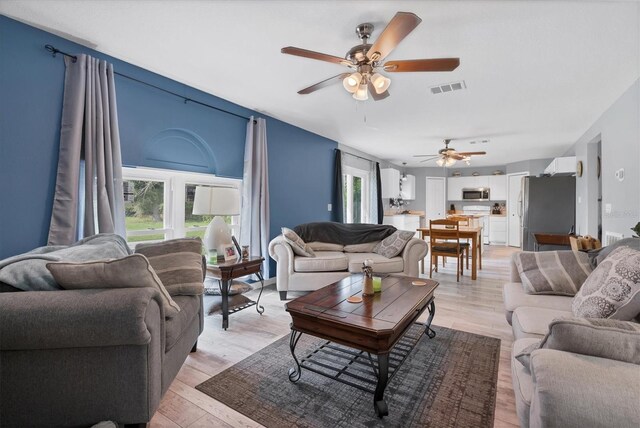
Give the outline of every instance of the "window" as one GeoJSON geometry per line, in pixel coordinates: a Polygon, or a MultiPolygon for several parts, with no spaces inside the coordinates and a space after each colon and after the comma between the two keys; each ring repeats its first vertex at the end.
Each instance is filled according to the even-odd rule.
{"type": "Polygon", "coordinates": [[[343,167],[343,199],[344,219],[345,223],[366,223],[370,222],[370,204],[369,189],[371,176],[369,171],[362,170],[348,166],[343,167]]]}
{"type": "MultiPolygon", "coordinates": [[[[213,216],[193,215],[192,211],[196,186],[215,186],[234,187],[241,191],[242,180],[215,177],[214,175],[157,169],[123,167],[123,186],[125,202],[125,215],[127,239],[128,243],[158,241],[183,237],[203,237],[207,226],[213,216]]],[[[240,236],[240,216],[228,216],[224,219],[230,226],[234,236],[240,236]]]]}

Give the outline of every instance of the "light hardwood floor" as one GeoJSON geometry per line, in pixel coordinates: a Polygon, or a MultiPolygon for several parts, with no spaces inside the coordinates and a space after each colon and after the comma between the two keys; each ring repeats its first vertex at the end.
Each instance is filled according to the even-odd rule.
{"type": "MultiPolygon", "coordinates": [[[[195,389],[195,386],[231,366],[283,336],[288,334],[290,318],[274,287],[265,288],[261,302],[265,307],[265,313],[260,317],[252,307],[230,316],[230,326],[227,331],[221,330],[221,316],[206,317],[204,331],[199,339],[197,352],[190,355],[165,396],[151,422],[150,427],[260,427],[261,425],[195,389]]],[[[432,277],[441,283],[436,292],[436,308],[435,325],[495,337],[501,339],[501,346],[495,419],[494,427],[519,427],[515,409],[514,395],[511,382],[510,351],[513,338],[510,327],[505,319],[502,298],[502,285],[509,279],[509,259],[515,249],[498,246],[487,246],[483,258],[483,269],[479,272],[477,281],[471,281],[469,271],[465,271],[465,275],[458,284],[455,279],[456,262],[452,259],[432,277]]],[[[257,298],[257,290],[246,295],[257,298]]],[[[293,298],[297,293],[290,293],[293,298]]]]}

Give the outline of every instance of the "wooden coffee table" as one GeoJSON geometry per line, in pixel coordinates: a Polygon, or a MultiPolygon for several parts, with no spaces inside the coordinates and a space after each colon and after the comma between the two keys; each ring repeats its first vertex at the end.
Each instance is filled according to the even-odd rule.
{"type": "Polygon", "coordinates": [[[347,298],[351,296],[360,296],[362,291],[362,274],[349,277],[287,303],[286,309],[292,317],[290,347],[296,366],[289,370],[289,381],[298,382],[303,368],[374,394],[374,409],[379,417],[387,416],[388,410],[384,397],[385,387],[425,332],[430,339],[436,336],[430,326],[435,314],[434,292],[438,285],[434,280],[388,275],[382,278],[382,292],[370,297],[363,297],[362,303],[348,303],[347,298]],[[300,360],[295,356],[295,347],[303,333],[328,340],[300,360]],[[405,334],[427,307],[430,315],[422,330],[416,335],[405,334]],[[412,285],[412,281],[421,281],[427,284],[422,286],[412,285]],[[336,368],[336,361],[340,361],[341,367],[336,368]],[[372,353],[378,357],[372,358],[372,353]]]}

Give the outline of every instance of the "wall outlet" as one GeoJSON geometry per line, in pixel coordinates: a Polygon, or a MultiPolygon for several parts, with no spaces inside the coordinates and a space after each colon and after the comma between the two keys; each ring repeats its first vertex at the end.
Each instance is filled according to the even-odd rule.
{"type": "Polygon", "coordinates": [[[327,206],[328,211],[331,212],[332,210],[332,205],[330,202],[327,206]]]}
{"type": "Polygon", "coordinates": [[[582,200],[581,196],[578,196],[577,201],[579,204],[583,201],[582,200]]]}
{"type": "Polygon", "coordinates": [[[607,214],[611,214],[612,210],[612,204],[608,203],[606,204],[605,205],[605,213],[607,214]]]}

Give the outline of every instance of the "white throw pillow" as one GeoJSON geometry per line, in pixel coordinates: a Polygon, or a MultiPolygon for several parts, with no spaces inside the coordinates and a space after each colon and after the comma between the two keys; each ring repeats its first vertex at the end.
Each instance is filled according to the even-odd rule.
{"type": "Polygon", "coordinates": [[[315,253],[294,231],[286,227],[282,227],[282,232],[284,239],[292,248],[293,252],[297,255],[307,257],[315,257],[315,253]]]}

